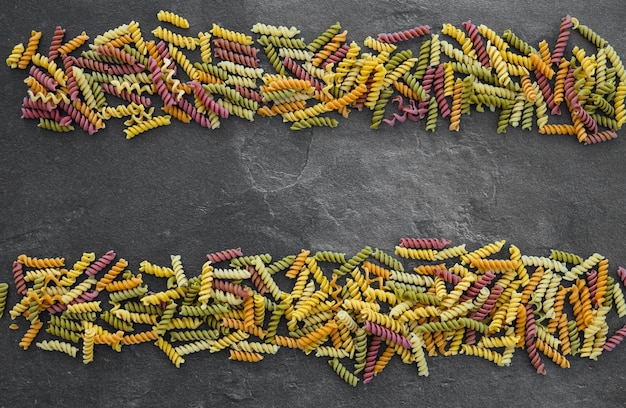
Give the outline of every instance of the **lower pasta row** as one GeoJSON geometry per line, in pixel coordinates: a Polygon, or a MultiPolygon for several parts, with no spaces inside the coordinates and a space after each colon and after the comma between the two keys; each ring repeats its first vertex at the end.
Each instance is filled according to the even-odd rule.
{"type": "MultiPolygon", "coordinates": [[[[128,270],[128,262],[111,250],[96,259],[95,253],[85,253],[72,266],[66,266],[64,258],[36,258],[22,254],[13,262],[12,275],[19,300],[7,311],[14,322],[8,327],[19,331],[21,319],[28,325],[18,345],[26,351],[34,343],[38,348],[82,358],[83,364],[93,362],[96,345],[121,352],[128,346],[151,341],[179,368],[189,353],[228,351],[230,360],[256,362],[286,346],[326,359],[338,376],[355,387],[359,382],[368,383],[397,355],[404,363],[416,365],[419,376],[428,376],[428,357],[464,354],[485,358],[500,366],[508,366],[516,349],[523,349],[537,373],[546,374],[545,360],[567,369],[572,355],[596,360],[603,351],[612,351],[626,336],[626,326],[610,330],[609,323],[626,315],[622,286],[626,283],[626,269],[617,267],[617,279],[610,276],[608,260],[597,252],[588,257],[553,249],[548,256],[523,256],[518,247],[499,240],[469,252],[464,244],[452,246],[449,240],[434,238],[402,238],[392,254],[367,246],[351,257],[342,252],[304,250],[274,261],[269,254],[244,255],[240,247],[209,253],[197,277],[186,273],[180,255],[172,255],[167,266],[141,261],[138,274],[128,270]]],[[[9,284],[0,282],[0,317],[5,313],[9,284]]]]}

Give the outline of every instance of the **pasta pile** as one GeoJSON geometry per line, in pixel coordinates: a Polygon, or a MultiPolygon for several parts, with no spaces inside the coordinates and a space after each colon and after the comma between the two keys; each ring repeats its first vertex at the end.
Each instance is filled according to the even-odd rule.
{"type": "Polygon", "coordinates": [[[626,71],[614,48],[594,31],[569,15],[563,18],[553,47],[545,39],[535,47],[506,29],[501,35],[486,26],[465,22],[459,27],[446,23],[437,34],[427,25],[366,38],[361,45],[347,39],[347,33],[338,22],[307,44],[297,28],[256,23],[251,29],[253,36],[213,24],[212,30],[188,36],[189,20],[162,9],[156,17],[165,24],[151,31],[156,40],[147,40],[135,20],[96,36],[91,44],[85,32],[67,40],[65,29],[57,25],[47,50],[40,46],[43,33],[33,30],[26,46],[17,43],[5,62],[12,68],[30,69],[25,82],[29,89],[22,105],[22,118],[39,119],[39,127],[60,132],[72,131],[76,125],[91,135],[103,129],[108,118],[125,118],[127,139],[175,120],[215,129],[231,115],[253,122],[255,116],[280,116],[294,131],[319,126],[334,127],[354,109],[372,111],[371,129],[407,121],[424,121],[426,130],[435,131],[441,119],[449,120],[448,129],[459,132],[462,114],[488,109],[499,112],[497,133],[505,132],[509,126],[531,131],[535,123],[540,134],[569,134],[585,145],[614,139],[626,120],[626,71]],[[577,46],[569,38],[576,33],[585,43],[577,46]],[[261,62],[270,64],[271,69],[264,69],[261,62]]]}
{"type": "Polygon", "coordinates": [[[626,314],[622,285],[626,284],[626,268],[617,268],[618,280],[609,275],[609,261],[597,252],[588,257],[552,249],[549,257],[522,255],[518,247],[499,240],[469,252],[464,244],[452,246],[449,240],[433,238],[402,238],[392,254],[367,246],[353,256],[331,251],[312,252],[307,249],[274,261],[269,254],[244,255],[239,247],[209,254],[198,276],[191,276],[184,268],[180,255],[173,255],[167,266],[141,261],[138,274],[128,270],[128,262],[111,250],[96,259],[95,253],[85,253],[72,266],[65,266],[65,258],[36,258],[21,254],[13,264],[14,289],[22,298],[8,311],[12,320],[24,320],[28,326],[18,346],[26,350],[34,343],[40,349],[65,353],[88,364],[94,360],[100,348],[109,347],[119,352],[137,343],[152,342],[179,368],[189,353],[227,351],[231,360],[256,362],[286,346],[326,359],[341,379],[354,386],[372,381],[396,355],[405,363],[415,365],[420,376],[428,376],[428,358],[463,354],[481,357],[501,366],[508,366],[516,349],[524,349],[537,373],[546,374],[546,365],[570,366],[569,359],[575,355],[596,360],[603,351],[612,351],[626,336],[626,325],[614,332],[609,327],[607,317],[614,307],[619,318],[626,314]]]}

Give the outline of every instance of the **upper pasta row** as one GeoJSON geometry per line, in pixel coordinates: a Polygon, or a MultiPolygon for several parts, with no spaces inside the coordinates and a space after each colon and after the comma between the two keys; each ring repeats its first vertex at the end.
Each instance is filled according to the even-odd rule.
{"type": "Polygon", "coordinates": [[[170,124],[172,119],[214,129],[220,127],[220,121],[233,115],[253,122],[255,116],[279,116],[295,130],[319,126],[338,126],[338,118],[348,118],[351,109],[372,110],[371,128],[403,122],[424,120],[426,130],[434,131],[443,119],[448,119],[448,130],[459,131],[462,115],[487,109],[498,112],[498,134],[513,126],[529,131],[536,125],[540,134],[567,134],[586,144],[614,139],[626,119],[626,73],[617,51],[593,30],[569,15],[563,18],[553,47],[545,39],[535,47],[508,30],[500,34],[486,26],[466,21],[459,27],[446,23],[438,34],[427,25],[367,37],[361,45],[349,40],[338,22],[307,44],[297,28],[256,23],[251,30],[255,37],[214,24],[210,31],[187,36],[176,31],[189,28],[187,20],[163,10],[156,17],[175,28],[160,26],[151,31],[156,40],[147,40],[135,20],[96,36],[90,44],[86,32],[67,40],[63,27],[56,27],[48,48],[43,50],[41,32],[33,31],[26,45],[17,44],[5,62],[12,68],[29,69],[29,75],[24,81],[29,89],[22,105],[22,118],[39,119],[39,127],[62,132],[74,130],[74,124],[91,134],[104,128],[107,118],[125,118],[127,139],[151,129],[170,124]],[[570,39],[576,31],[580,41],[570,39]]]}

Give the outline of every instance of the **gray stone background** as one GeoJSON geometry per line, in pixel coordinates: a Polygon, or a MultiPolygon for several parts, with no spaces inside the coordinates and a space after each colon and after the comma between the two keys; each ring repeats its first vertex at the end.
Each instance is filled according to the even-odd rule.
{"type": "MultiPolygon", "coordinates": [[[[26,71],[12,70],[1,63],[0,182],[0,281],[11,282],[11,262],[21,253],[37,256],[62,256],[72,263],[84,252],[104,253],[111,248],[130,261],[129,269],[137,271],[141,260],[167,264],[170,254],[180,254],[190,276],[198,274],[207,252],[241,246],[247,254],[269,252],[277,259],[305,248],[315,251],[329,249],[353,254],[367,244],[392,252],[401,236],[444,237],[472,249],[503,238],[527,255],[548,256],[550,247],[588,256],[597,251],[609,258],[612,277],[618,265],[626,264],[623,222],[625,168],[623,139],[588,147],[567,136],[551,136],[510,128],[505,135],[496,134],[497,113],[475,113],[461,118],[461,132],[448,132],[448,120],[440,120],[436,133],[426,133],[422,122],[370,130],[371,111],[353,112],[335,128],[294,132],[278,118],[257,117],[253,123],[234,118],[223,121],[220,129],[213,131],[191,124],[175,124],[125,141],[122,121],[107,121],[107,128],[92,137],[79,130],[63,135],[38,129],[35,121],[20,120],[20,104],[26,93],[26,71]]],[[[548,376],[537,375],[522,349],[517,351],[511,367],[500,368],[480,358],[462,356],[429,358],[430,377],[418,377],[416,367],[403,364],[397,357],[371,384],[354,389],[341,381],[324,360],[287,348],[257,364],[230,362],[224,353],[189,355],[179,370],[151,343],[129,347],[118,354],[101,346],[91,364],[34,348],[24,351],[16,346],[25,328],[11,332],[6,312],[0,326],[0,407],[98,406],[160,406],[205,407],[243,404],[254,406],[529,406],[624,406],[623,390],[626,353],[623,346],[592,361],[572,356],[570,369],[562,369],[547,361],[548,376]]],[[[597,31],[626,59],[625,9],[620,1],[473,1],[439,2],[413,1],[292,1],[260,0],[153,2],[25,2],[9,0],[2,3],[0,54],[5,59],[15,43],[27,41],[31,30],[43,31],[45,45],[56,25],[62,25],[71,37],[85,30],[91,37],[135,19],[149,39],[160,9],[175,11],[191,20],[190,34],[209,30],[214,22],[232,30],[247,31],[257,22],[298,27],[308,42],[338,20],[359,45],[368,36],[428,24],[439,32],[443,23],[459,24],[469,19],[501,33],[508,28],[533,45],[545,38],[553,46],[562,16],[570,14],[597,31]]],[[[612,331],[625,324],[611,315],[612,331]]],[[[19,298],[11,292],[9,306],[19,298]]]]}

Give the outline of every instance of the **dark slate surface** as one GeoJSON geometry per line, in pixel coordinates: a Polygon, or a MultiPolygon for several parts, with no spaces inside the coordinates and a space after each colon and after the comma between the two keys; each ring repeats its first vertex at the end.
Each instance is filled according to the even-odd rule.
{"type": "MultiPolygon", "coordinates": [[[[182,123],[155,130],[126,142],[121,121],[107,121],[107,129],[91,137],[79,130],[63,136],[38,129],[35,121],[21,120],[19,107],[25,94],[25,71],[11,70],[1,63],[0,184],[0,281],[11,281],[11,263],[21,252],[34,256],[63,256],[72,262],[85,251],[104,252],[112,248],[128,260],[135,272],[143,259],[167,264],[170,254],[180,254],[189,274],[198,274],[207,252],[240,245],[247,254],[269,252],[277,258],[308,248],[314,251],[329,249],[353,254],[367,244],[391,251],[401,236],[437,236],[473,248],[501,238],[530,255],[548,255],[551,247],[587,256],[597,251],[611,260],[611,275],[626,259],[623,221],[625,168],[623,139],[595,146],[582,146],[572,138],[511,129],[504,135],[496,134],[497,113],[463,115],[460,133],[447,132],[447,121],[440,121],[436,134],[424,133],[423,123],[369,130],[370,112],[353,112],[338,128],[292,132],[280,119],[226,120],[217,132],[182,123]]],[[[511,367],[501,368],[479,358],[462,356],[429,358],[430,377],[418,377],[416,367],[402,364],[397,357],[371,384],[354,389],[341,381],[324,360],[287,348],[257,364],[230,362],[226,353],[190,355],[178,371],[151,343],[128,347],[118,354],[102,346],[96,349],[96,360],[87,366],[60,353],[46,353],[35,348],[25,351],[16,346],[26,326],[11,332],[7,313],[0,324],[0,407],[96,406],[101,407],[185,406],[200,407],[237,405],[270,406],[596,406],[624,406],[623,389],[626,352],[622,347],[594,362],[573,356],[571,369],[561,369],[547,361],[548,376],[537,375],[522,350],[517,350],[511,367]]],[[[348,39],[360,43],[369,35],[427,24],[439,31],[443,23],[459,24],[469,19],[500,32],[509,28],[533,45],[546,38],[553,45],[562,16],[571,14],[606,38],[622,57],[626,57],[625,12],[620,1],[459,1],[442,4],[421,1],[333,2],[276,1],[100,2],[28,2],[8,0],[2,3],[0,53],[5,59],[14,44],[27,41],[31,29],[43,31],[45,44],[56,25],[63,25],[71,37],[85,30],[91,37],[134,19],[138,21],[146,38],[157,24],[156,11],[167,8],[190,19],[192,33],[209,30],[214,22],[234,30],[247,31],[255,22],[298,27],[308,42],[338,20],[348,32],[348,39]]],[[[612,330],[622,326],[614,313],[610,317],[612,330]]],[[[19,298],[11,291],[9,306],[19,298]]]]}

